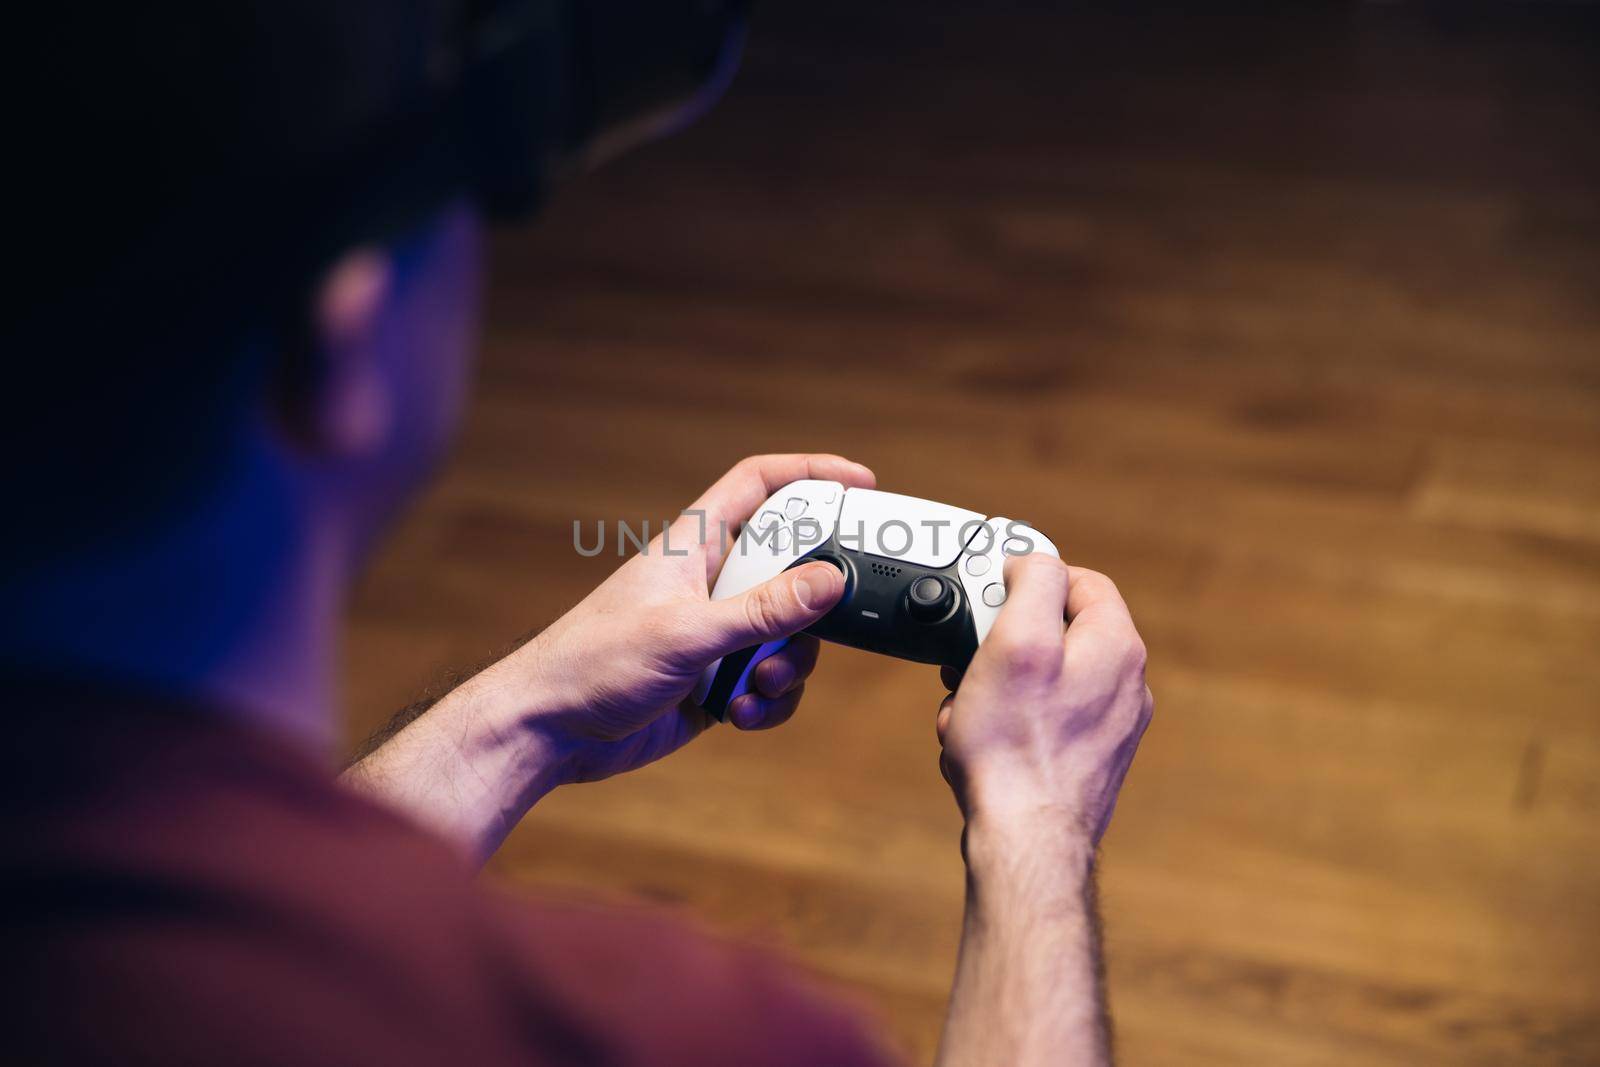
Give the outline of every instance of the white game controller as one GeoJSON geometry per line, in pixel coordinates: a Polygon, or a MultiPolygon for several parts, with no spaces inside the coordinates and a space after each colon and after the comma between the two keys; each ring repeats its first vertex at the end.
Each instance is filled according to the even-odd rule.
{"type": "MultiPolygon", "coordinates": [[[[798,480],[778,490],[762,505],[731,547],[711,594],[715,600],[738,595],[801,563],[820,559],[841,569],[847,584],[839,604],[806,631],[828,640],[900,658],[964,669],[989,631],[1006,597],[1002,566],[1007,557],[1040,551],[1060,557],[1053,542],[1024,523],[912,497],[860,488],[847,489],[834,481],[798,480]]],[[[729,702],[748,691],[753,667],[788,643],[783,639],[735,652],[708,667],[693,697],[718,719],[725,719],[729,702]]]]}

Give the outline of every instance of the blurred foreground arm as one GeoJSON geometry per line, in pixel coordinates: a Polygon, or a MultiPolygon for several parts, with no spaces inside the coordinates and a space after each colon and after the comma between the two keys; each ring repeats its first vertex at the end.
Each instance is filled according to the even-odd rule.
{"type": "Polygon", "coordinates": [[[1095,851],[1154,705],[1144,679],[1145,650],[1116,586],[1104,576],[1037,553],[1008,563],[1008,602],[955,692],[942,703],[938,717],[943,769],[966,819],[967,905],[959,960],[938,1059],[940,1067],[1110,1063],[1110,1035],[1100,963],[1093,875],[1095,851]]]}

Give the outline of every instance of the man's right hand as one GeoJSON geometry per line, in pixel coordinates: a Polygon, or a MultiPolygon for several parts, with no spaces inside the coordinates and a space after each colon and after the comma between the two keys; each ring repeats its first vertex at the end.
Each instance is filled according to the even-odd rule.
{"type": "Polygon", "coordinates": [[[965,1067],[1001,1063],[1022,1067],[1061,1063],[1097,1065],[1110,1063],[1110,1031],[1101,984],[1093,873],[1094,855],[1154,705],[1144,679],[1145,649],[1121,597],[1107,577],[1037,553],[1007,563],[1008,599],[989,634],[937,717],[942,769],[966,818],[967,906],[960,955],[938,1059],[939,1067],[965,1067]]]}
{"type": "Polygon", "coordinates": [[[941,705],[937,719],[944,771],[969,822],[1045,821],[1080,834],[1093,846],[1098,843],[1111,817],[1117,795],[1154,708],[1145,680],[1145,648],[1116,586],[1104,574],[1067,565],[1041,552],[1007,561],[1008,599],[956,690],[941,705]]]}

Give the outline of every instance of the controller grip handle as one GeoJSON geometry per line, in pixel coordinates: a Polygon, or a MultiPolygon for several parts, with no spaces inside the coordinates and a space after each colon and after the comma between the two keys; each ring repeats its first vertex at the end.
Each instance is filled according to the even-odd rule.
{"type": "Polygon", "coordinates": [[[702,683],[703,693],[698,691],[693,695],[697,702],[718,721],[726,721],[728,707],[735,698],[751,691],[753,672],[757,665],[785,647],[789,641],[788,636],[734,652],[724,657],[709,676],[709,681],[702,683]]]}

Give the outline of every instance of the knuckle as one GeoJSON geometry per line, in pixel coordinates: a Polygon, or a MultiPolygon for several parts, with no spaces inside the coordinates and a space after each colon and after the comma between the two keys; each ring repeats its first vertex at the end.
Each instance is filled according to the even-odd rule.
{"type": "Polygon", "coordinates": [[[1112,578],[1102,572],[1086,568],[1079,568],[1079,581],[1087,583],[1096,590],[1105,594],[1121,598],[1120,591],[1112,578]]]}
{"type": "Polygon", "coordinates": [[[1137,745],[1152,721],[1154,709],[1153,697],[1148,687],[1141,680],[1136,683],[1130,682],[1117,687],[1112,710],[1108,713],[1107,722],[1121,739],[1137,745]]]}
{"type": "Polygon", "coordinates": [[[1001,634],[995,650],[999,664],[1009,677],[1027,679],[1040,679],[1052,676],[1060,667],[1061,652],[1056,643],[1028,635],[1020,635],[1009,633],[1001,634]]]}
{"type": "Polygon", "coordinates": [[[776,636],[781,627],[781,621],[784,615],[780,592],[776,587],[768,586],[753,591],[744,601],[747,626],[754,634],[764,637],[776,636]]]}
{"type": "Polygon", "coordinates": [[[1060,560],[1053,556],[1043,552],[1032,552],[1017,558],[1013,566],[1013,575],[1022,581],[1030,583],[1064,579],[1067,572],[1066,565],[1060,560]]]}
{"type": "Polygon", "coordinates": [[[1065,575],[1068,569],[1066,564],[1056,556],[1044,551],[1035,551],[1028,554],[1025,558],[1027,565],[1045,574],[1065,575]]]}
{"type": "Polygon", "coordinates": [[[1139,634],[1130,627],[1121,645],[1121,655],[1123,667],[1127,672],[1137,675],[1142,682],[1147,664],[1148,656],[1147,646],[1139,634]]]}
{"type": "Polygon", "coordinates": [[[744,475],[759,475],[771,462],[775,457],[771,454],[751,454],[745,456],[736,463],[734,469],[744,475]]]}
{"type": "Polygon", "coordinates": [[[1067,575],[1067,566],[1056,557],[1043,552],[1033,552],[1022,558],[1022,563],[1025,573],[1029,574],[1032,580],[1041,581],[1063,581],[1067,575]]]}

